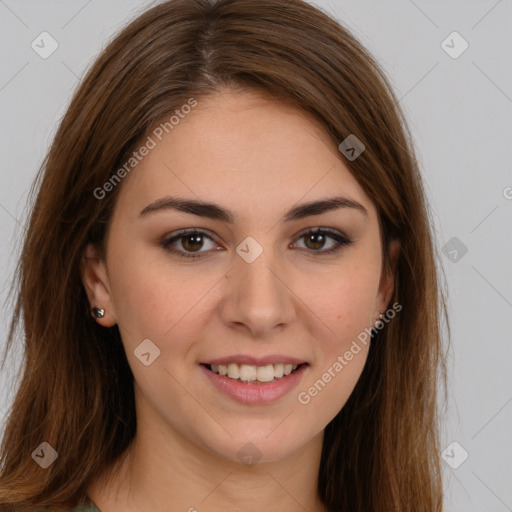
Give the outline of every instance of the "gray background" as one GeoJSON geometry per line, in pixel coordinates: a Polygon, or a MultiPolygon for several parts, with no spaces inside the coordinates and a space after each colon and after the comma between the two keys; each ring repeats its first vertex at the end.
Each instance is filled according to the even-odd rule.
{"type": "MultiPolygon", "coordinates": [[[[450,377],[449,394],[443,437],[445,479],[447,483],[446,511],[512,511],[512,435],[512,396],[510,319],[512,311],[511,230],[512,198],[511,145],[512,117],[511,0],[451,1],[401,0],[386,1],[320,0],[315,2],[347,25],[377,58],[390,78],[411,125],[431,205],[441,263],[446,277],[452,335],[449,364],[450,377]],[[455,59],[447,54],[441,43],[455,30],[470,44],[467,50],[455,59]]],[[[28,190],[81,75],[113,34],[151,3],[140,0],[77,0],[43,1],[0,0],[0,120],[0,300],[5,300],[23,233],[28,190]],[[30,47],[42,31],[48,31],[60,46],[51,56],[44,60],[30,47]]],[[[0,379],[0,419],[12,398],[17,358],[10,359],[0,379]]],[[[11,308],[8,303],[0,312],[1,349],[5,340],[11,308]]],[[[453,53],[462,50],[462,41],[452,36],[445,41],[453,53]]]]}

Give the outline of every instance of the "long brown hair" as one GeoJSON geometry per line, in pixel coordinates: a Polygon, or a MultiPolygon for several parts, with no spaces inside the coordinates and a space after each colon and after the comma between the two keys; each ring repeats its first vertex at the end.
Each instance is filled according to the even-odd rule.
{"type": "Polygon", "coordinates": [[[153,127],[193,97],[198,99],[223,87],[251,88],[277,100],[290,102],[320,121],[336,147],[351,133],[367,146],[362,156],[345,163],[377,207],[385,249],[394,238],[401,244],[391,303],[398,302],[404,310],[379,332],[371,347],[363,373],[346,405],[326,427],[318,483],[319,495],[330,511],[373,512],[407,511],[438,512],[442,504],[438,435],[437,385],[444,382],[444,356],[441,339],[441,320],[446,314],[445,298],[439,281],[429,212],[410,133],[397,100],[383,71],[350,32],[322,11],[300,0],[170,0],[151,8],[128,25],[101,53],[74,95],[37,177],[35,199],[13,285],[16,299],[6,353],[21,330],[24,336],[22,373],[6,426],[0,453],[0,510],[65,510],[83,501],[92,478],[118,460],[132,442],[136,429],[132,373],[128,365],[117,325],[107,330],[95,322],[81,281],[80,260],[89,241],[103,250],[106,231],[122,182],[100,200],[94,192],[114,175],[153,127]],[[44,470],[30,456],[43,441],[48,443],[60,454],[53,464],[44,470]]]}

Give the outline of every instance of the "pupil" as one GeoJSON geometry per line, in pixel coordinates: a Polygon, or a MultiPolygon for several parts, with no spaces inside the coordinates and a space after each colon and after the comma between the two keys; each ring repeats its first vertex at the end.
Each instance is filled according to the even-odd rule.
{"type": "MultiPolygon", "coordinates": [[[[321,249],[324,244],[325,240],[323,234],[312,234],[306,239],[309,241],[311,240],[313,244],[313,247],[309,247],[312,248],[319,249],[320,247],[321,249]]],[[[309,245],[308,242],[307,245],[309,245]]]]}
{"type": "Polygon", "coordinates": [[[196,250],[201,248],[202,243],[201,238],[202,240],[202,235],[187,235],[189,236],[185,237],[183,245],[185,249],[192,251],[196,250]]]}

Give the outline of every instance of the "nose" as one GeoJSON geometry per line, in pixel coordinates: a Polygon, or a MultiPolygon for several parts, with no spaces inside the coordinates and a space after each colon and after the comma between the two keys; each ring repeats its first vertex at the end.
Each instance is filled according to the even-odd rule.
{"type": "Polygon", "coordinates": [[[248,263],[236,254],[233,266],[226,276],[226,281],[220,314],[223,322],[231,328],[247,332],[258,338],[270,337],[276,329],[282,329],[293,320],[295,313],[294,295],[281,266],[277,262],[270,251],[265,250],[253,263],[248,263]]]}

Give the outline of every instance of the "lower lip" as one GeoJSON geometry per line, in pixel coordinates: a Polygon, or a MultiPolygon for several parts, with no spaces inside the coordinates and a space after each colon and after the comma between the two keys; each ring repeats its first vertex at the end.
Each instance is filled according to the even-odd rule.
{"type": "Polygon", "coordinates": [[[258,404],[274,402],[289,392],[297,386],[308,366],[307,364],[302,364],[297,370],[286,376],[267,383],[255,384],[250,384],[242,382],[238,380],[234,380],[216,373],[210,370],[203,365],[199,365],[207,377],[218,389],[238,402],[246,404],[258,404]]]}

